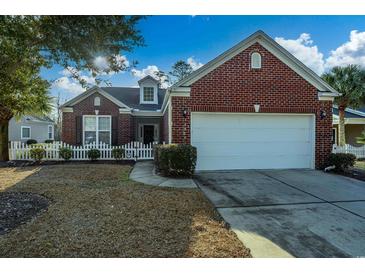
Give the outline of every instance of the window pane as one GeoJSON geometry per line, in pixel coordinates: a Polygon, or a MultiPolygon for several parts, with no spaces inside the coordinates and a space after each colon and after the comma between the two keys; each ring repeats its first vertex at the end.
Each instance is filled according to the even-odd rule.
{"type": "Polygon", "coordinates": [[[48,126],[48,139],[52,139],[54,137],[52,135],[53,131],[53,127],[52,126],[48,126]]]}
{"type": "Polygon", "coordinates": [[[100,97],[95,97],[94,100],[94,106],[100,106],[100,97]]]}
{"type": "Polygon", "coordinates": [[[25,138],[30,138],[30,128],[22,128],[22,137],[25,138]]]}
{"type": "Polygon", "coordinates": [[[85,117],[84,122],[84,130],[87,131],[96,131],[96,118],[94,117],[85,117]]]}
{"type": "Polygon", "coordinates": [[[252,53],[251,58],[251,67],[254,68],[261,68],[261,55],[259,53],[255,52],[256,53],[252,53]]]}
{"type": "Polygon", "coordinates": [[[104,132],[99,132],[99,143],[103,143],[110,144],[110,132],[108,131],[104,132]]]}
{"type": "Polygon", "coordinates": [[[144,87],[144,91],[143,98],[144,101],[153,101],[154,99],[154,88],[152,87],[144,87]]]}
{"type": "Polygon", "coordinates": [[[99,117],[99,130],[106,130],[110,131],[110,117],[99,117]]]}
{"type": "Polygon", "coordinates": [[[85,131],[85,142],[83,143],[88,144],[96,142],[96,132],[94,131],[85,131]]]}

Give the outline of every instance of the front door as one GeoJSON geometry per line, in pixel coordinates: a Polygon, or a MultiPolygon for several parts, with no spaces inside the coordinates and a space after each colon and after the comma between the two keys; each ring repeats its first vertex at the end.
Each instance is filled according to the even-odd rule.
{"type": "Polygon", "coordinates": [[[149,144],[153,142],[154,140],[154,125],[144,125],[143,128],[143,143],[145,144],[149,144]]]}

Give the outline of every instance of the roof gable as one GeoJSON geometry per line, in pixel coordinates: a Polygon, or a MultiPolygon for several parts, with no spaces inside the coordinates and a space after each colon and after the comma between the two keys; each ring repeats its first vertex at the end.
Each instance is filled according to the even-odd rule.
{"type": "Polygon", "coordinates": [[[166,89],[158,89],[158,104],[153,104],[147,105],[139,103],[139,96],[140,88],[126,87],[96,87],[96,86],[84,92],[63,104],[61,108],[71,107],[77,104],[93,94],[98,93],[111,101],[120,107],[129,110],[134,109],[138,109],[142,111],[153,111],[160,110],[166,93],[166,89]]]}
{"type": "Polygon", "coordinates": [[[84,92],[70,100],[63,104],[61,107],[71,107],[77,104],[93,94],[98,93],[111,101],[121,108],[125,108],[129,110],[130,108],[125,104],[106,92],[100,88],[96,86],[84,92]]]}
{"type": "Polygon", "coordinates": [[[190,87],[195,82],[203,77],[221,65],[252,45],[258,43],[279,59],[281,61],[315,87],[321,92],[325,92],[327,96],[337,96],[338,92],[335,90],[315,73],[282,47],[270,37],[262,31],[258,31],[253,34],[230,49],[220,55],[186,77],[172,86],[170,90],[178,90],[184,87],[190,87]]]}

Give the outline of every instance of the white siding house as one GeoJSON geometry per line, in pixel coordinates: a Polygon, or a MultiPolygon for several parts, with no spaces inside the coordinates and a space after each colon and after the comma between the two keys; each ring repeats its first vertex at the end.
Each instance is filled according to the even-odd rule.
{"type": "Polygon", "coordinates": [[[46,140],[54,140],[55,130],[55,124],[50,118],[46,117],[41,117],[29,115],[23,115],[18,121],[13,117],[9,123],[9,141],[18,141],[25,142],[30,139],[35,139],[38,143],[43,142],[46,140]]]}

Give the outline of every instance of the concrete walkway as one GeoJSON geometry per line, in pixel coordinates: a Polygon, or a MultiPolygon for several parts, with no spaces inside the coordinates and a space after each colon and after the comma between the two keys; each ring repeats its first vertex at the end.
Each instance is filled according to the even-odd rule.
{"type": "Polygon", "coordinates": [[[184,188],[197,188],[197,186],[192,179],[178,179],[163,177],[155,174],[154,170],[153,161],[144,161],[142,162],[137,162],[134,167],[130,175],[130,179],[135,181],[149,185],[165,187],[184,188]]]}

